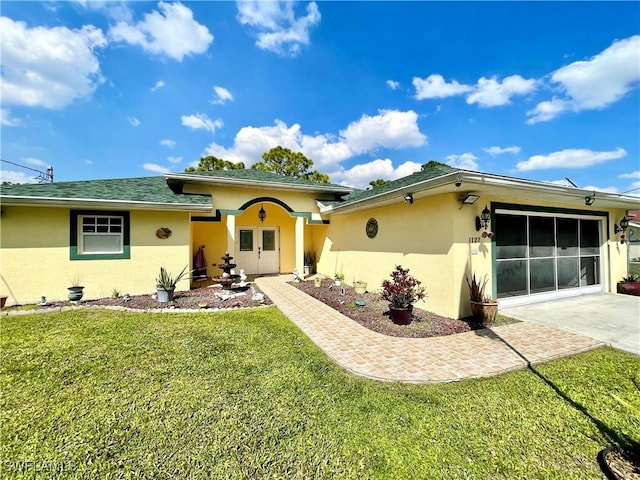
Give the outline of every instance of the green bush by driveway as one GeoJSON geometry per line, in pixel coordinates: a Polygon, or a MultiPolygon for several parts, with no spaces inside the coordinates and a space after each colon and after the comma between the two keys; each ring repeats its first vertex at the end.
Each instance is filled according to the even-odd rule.
{"type": "Polygon", "coordinates": [[[608,348],[497,377],[442,385],[413,385],[376,382],[352,376],[339,369],[274,307],[257,310],[209,314],[143,314],[84,309],[56,314],[3,317],[0,324],[1,360],[0,443],[2,478],[341,478],[438,479],[469,478],[602,479],[595,454],[611,442],[640,442],[640,420],[611,397],[611,392],[636,406],[640,400],[632,381],[640,382],[640,358],[608,348]]]}

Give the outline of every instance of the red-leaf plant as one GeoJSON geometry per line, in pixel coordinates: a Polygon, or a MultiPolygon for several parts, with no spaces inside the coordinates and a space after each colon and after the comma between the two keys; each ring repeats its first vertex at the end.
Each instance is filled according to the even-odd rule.
{"type": "Polygon", "coordinates": [[[381,298],[389,302],[391,307],[398,309],[409,309],[416,301],[424,298],[426,294],[425,289],[421,284],[421,282],[417,280],[408,273],[409,269],[404,268],[400,265],[397,265],[390,275],[392,280],[383,280],[382,287],[381,298]]]}

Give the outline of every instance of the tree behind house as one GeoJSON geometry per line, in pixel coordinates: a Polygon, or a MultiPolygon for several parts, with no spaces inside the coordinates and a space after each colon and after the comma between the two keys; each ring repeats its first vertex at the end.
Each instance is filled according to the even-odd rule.
{"type": "Polygon", "coordinates": [[[329,176],[312,169],[313,165],[313,161],[300,152],[294,152],[287,148],[277,146],[262,155],[263,161],[257,163],[251,166],[252,169],[277,173],[281,175],[295,177],[320,183],[329,183],[329,176]]]}
{"type": "Polygon", "coordinates": [[[197,166],[195,167],[189,167],[184,170],[187,173],[220,170],[235,170],[244,169],[245,167],[243,162],[236,163],[218,158],[214,156],[207,156],[205,157],[201,157],[197,166]]]}

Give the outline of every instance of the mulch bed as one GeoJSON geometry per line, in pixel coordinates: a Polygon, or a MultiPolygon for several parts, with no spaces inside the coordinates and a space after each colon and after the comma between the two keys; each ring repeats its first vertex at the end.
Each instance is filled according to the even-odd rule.
{"type": "MultiPolygon", "coordinates": [[[[241,296],[224,300],[217,297],[214,292],[223,292],[220,287],[212,286],[183,291],[175,292],[173,301],[169,303],[159,303],[153,295],[132,295],[126,302],[123,297],[115,298],[106,298],[87,300],[83,300],[79,303],[84,306],[116,306],[139,310],[164,309],[226,309],[255,307],[265,305],[272,305],[272,301],[265,295],[261,301],[252,300],[253,293],[263,294],[255,284],[251,284],[250,288],[241,296]]],[[[51,302],[49,306],[56,307],[68,306],[70,302],[51,302]]]]}
{"type": "Polygon", "coordinates": [[[380,299],[376,293],[368,292],[362,295],[356,294],[352,286],[335,287],[333,280],[324,280],[321,287],[315,287],[313,281],[307,281],[291,284],[311,296],[324,303],[369,329],[390,336],[420,338],[450,335],[480,329],[486,327],[470,320],[461,320],[445,317],[413,307],[412,322],[408,325],[396,325],[390,319],[388,310],[388,303],[380,299]],[[365,306],[357,306],[355,301],[365,301],[365,306]]]}

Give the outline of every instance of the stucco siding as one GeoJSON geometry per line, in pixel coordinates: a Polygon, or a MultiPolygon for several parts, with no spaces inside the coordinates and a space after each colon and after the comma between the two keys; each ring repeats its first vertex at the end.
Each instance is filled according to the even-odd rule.
{"type": "MultiPolygon", "coordinates": [[[[130,259],[98,260],[70,260],[69,239],[70,210],[61,208],[40,208],[11,206],[5,209],[0,225],[2,235],[0,253],[1,276],[0,293],[9,296],[8,304],[38,302],[43,295],[49,300],[65,300],[70,279],[77,274],[85,287],[84,298],[96,298],[109,296],[115,287],[122,293],[138,294],[151,293],[155,290],[155,280],[162,265],[174,274],[190,263],[189,230],[189,214],[179,212],[130,211],[130,259]],[[171,228],[172,234],[168,239],[159,239],[155,233],[160,227],[171,228]]],[[[188,289],[188,280],[178,284],[178,289],[188,289]]]]}
{"type": "Polygon", "coordinates": [[[423,283],[427,291],[427,298],[417,306],[446,315],[457,316],[458,310],[453,292],[454,278],[454,267],[451,252],[454,229],[451,218],[457,206],[452,196],[448,195],[415,201],[414,205],[400,204],[351,214],[332,216],[318,266],[319,272],[331,277],[337,272],[344,272],[346,282],[350,284],[355,280],[367,281],[369,291],[378,291],[383,280],[387,278],[395,266],[399,264],[410,269],[410,273],[423,283]],[[372,239],[366,236],[365,227],[369,218],[375,218],[378,223],[378,234],[372,239]]]}

